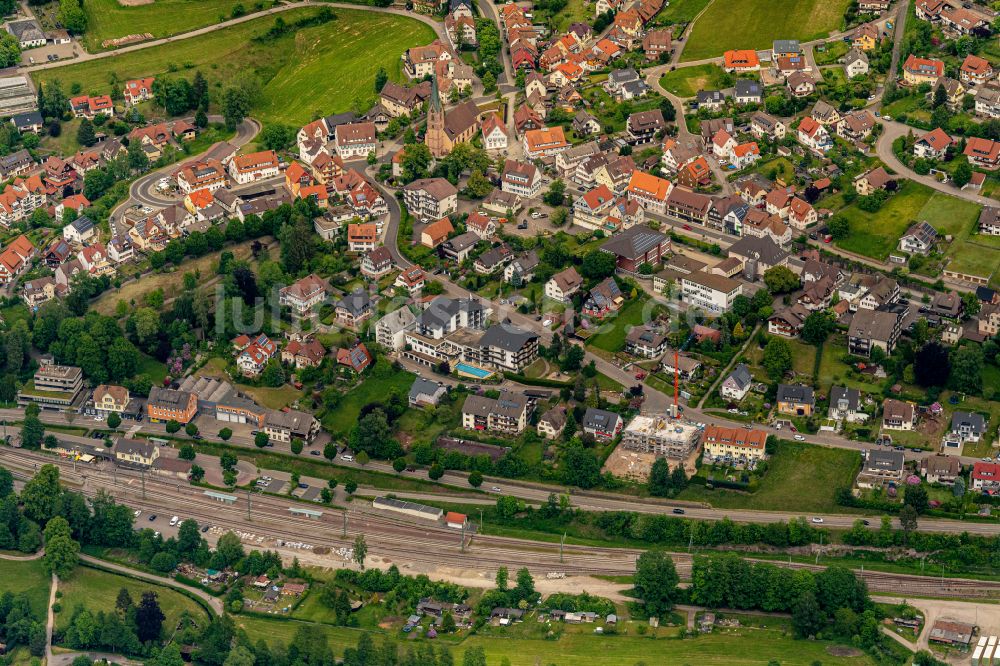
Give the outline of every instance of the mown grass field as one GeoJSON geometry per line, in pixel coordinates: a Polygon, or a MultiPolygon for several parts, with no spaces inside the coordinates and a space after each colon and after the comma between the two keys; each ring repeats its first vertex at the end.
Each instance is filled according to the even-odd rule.
{"type": "Polygon", "coordinates": [[[606,317],[604,321],[597,324],[599,332],[587,340],[589,345],[608,352],[613,353],[624,350],[625,338],[629,330],[634,326],[643,324],[645,319],[649,318],[650,313],[646,307],[649,298],[638,298],[629,301],[614,315],[606,317]]]}
{"type": "Polygon", "coordinates": [[[986,277],[990,277],[990,284],[994,286],[1000,283],[1000,238],[978,234],[966,239],[953,243],[945,255],[951,260],[946,267],[950,270],[954,270],[964,273],[986,277]]]}
{"type": "Polygon", "coordinates": [[[669,5],[663,8],[657,17],[658,21],[665,21],[676,23],[689,22],[708,5],[711,0],[672,0],[669,5]]]}
{"type": "Polygon", "coordinates": [[[706,502],[716,507],[767,510],[814,512],[845,512],[835,501],[834,495],[837,488],[850,485],[860,461],[859,452],[842,449],[833,449],[782,440],[768,463],[769,467],[756,492],[751,494],[725,490],[709,490],[702,486],[691,485],[679,495],[681,499],[706,502]]]}
{"type": "Polygon", "coordinates": [[[152,4],[125,6],[117,0],[87,0],[84,6],[88,16],[88,27],[83,39],[87,50],[91,52],[104,50],[101,44],[104,40],[122,37],[131,34],[151,33],[156,38],[171,36],[220,22],[231,17],[233,7],[242,4],[248,12],[258,10],[254,3],[237,0],[156,0],[152,4]]]}
{"type": "Polygon", "coordinates": [[[159,604],[166,618],[163,624],[165,631],[172,631],[184,611],[191,613],[199,622],[205,620],[207,616],[203,608],[194,601],[172,589],[108,572],[87,567],[78,567],[67,581],[60,581],[59,589],[64,594],[60,602],[62,610],[55,620],[57,625],[61,630],[67,626],[74,608],[79,605],[95,613],[102,610],[106,612],[114,610],[117,596],[122,587],[126,587],[137,605],[143,592],[152,590],[157,593],[159,604]]]}
{"type": "Polygon", "coordinates": [[[374,401],[385,400],[391,391],[395,390],[404,396],[407,395],[415,377],[411,372],[401,371],[395,373],[388,377],[379,377],[369,376],[359,385],[346,393],[338,406],[324,414],[321,420],[325,428],[336,435],[346,435],[357,422],[358,417],[363,406],[374,401]]]}
{"type": "MultiPolygon", "coordinates": [[[[637,636],[630,625],[630,635],[606,636],[568,631],[556,640],[528,639],[475,635],[457,644],[450,645],[456,663],[461,663],[465,650],[475,646],[483,646],[489,664],[497,664],[505,656],[513,666],[534,666],[538,664],[605,666],[621,666],[634,663],[721,665],[737,663],[747,666],[763,666],[776,660],[784,666],[806,666],[818,662],[827,665],[859,666],[873,663],[867,656],[839,657],[830,653],[831,643],[822,641],[796,641],[779,630],[750,627],[698,636],[693,639],[677,640],[678,629],[664,627],[644,637],[637,636]]],[[[337,656],[347,647],[356,646],[361,630],[323,625],[237,616],[236,625],[244,629],[255,643],[259,638],[273,644],[279,642],[288,645],[301,625],[323,634],[337,656]]],[[[437,639],[438,649],[448,644],[445,639],[437,639]]],[[[375,644],[381,644],[381,637],[375,635],[375,644]]]]}
{"type": "Polygon", "coordinates": [[[976,226],[982,207],[977,204],[937,192],[921,184],[905,180],[900,182],[900,190],[888,200],[879,211],[873,214],[860,210],[855,203],[839,212],[851,222],[851,233],[849,237],[835,242],[840,248],[883,260],[897,247],[899,239],[914,222],[923,221],[930,223],[942,238],[949,234],[955,239],[952,248],[948,253],[957,257],[968,253],[973,262],[981,262],[984,257],[976,256],[982,251],[963,251],[964,245],[976,226]]]}
{"type": "MultiPolygon", "coordinates": [[[[211,93],[217,98],[228,79],[238,71],[251,71],[262,81],[262,92],[251,115],[265,122],[279,122],[301,125],[318,115],[342,112],[357,106],[366,110],[375,100],[374,77],[379,67],[384,67],[392,79],[400,79],[401,54],[406,48],[431,42],[435,35],[430,27],[416,20],[398,16],[354,10],[336,9],[337,19],[262,43],[252,41],[253,37],[262,34],[274,24],[275,17],[263,17],[206,34],[164,45],[97,60],[40,71],[32,74],[36,83],[60,79],[64,90],[76,81],[87,94],[110,93],[112,74],[119,80],[149,76],[172,76],[192,78],[195,70],[201,70],[209,81],[211,93]]],[[[314,13],[317,9],[305,8],[283,12],[280,17],[289,24],[314,13]]]]}
{"type": "Polygon", "coordinates": [[[0,594],[8,591],[14,594],[27,593],[33,611],[40,618],[44,618],[49,597],[50,579],[40,559],[24,561],[0,560],[0,594]]]}
{"type": "Polygon", "coordinates": [[[900,237],[913,222],[933,193],[931,189],[912,181],[905,180],[900,182],[900,190],[886,202],[879,211],[873,214],[860,210],[855,203],[837,213],[847,218],[850,224],[850,236],[835,242],[837,246],[849,251],[881,260],[885,260],[896,247],[900,237]]]}
{"type": "Polygon", "coordinates": [[[715,90],[724,87],[721,80],[725,77],[725,73],[718,65],[706,64],[690,67],[686,67],[667,72],[661,77],[660,84],[668,91],[680,97],[693,97],[701,90],[715,90]]]}
{"type": "Polygon", "coordinates": [[[849,4],[850,0],[752,0],[738,4],[724,0],[716,0],[694,25],[691,35],[682,55],[682,62],[721,56],[728,49],[769,48],[774,39],[796,39],[807,41],[823,37],[841,27],[844,12],[849,4]]]}

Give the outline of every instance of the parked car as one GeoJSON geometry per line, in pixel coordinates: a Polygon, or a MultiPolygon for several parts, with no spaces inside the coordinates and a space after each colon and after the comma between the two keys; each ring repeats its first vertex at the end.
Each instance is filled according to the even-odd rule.
{"type": "Polygon", "coordinates": [[[797,441],[804,441],[805,439],[805,437],[800,434],[796,434],[793,438],[797,441]]]}
{"type": "Polygon", "coordinates": [[[816,524],[820,524],[824,523],[824,519],[821,517],[812,517],[811,522],[816,524]]]}
{"type": "Polygon", "coordinates": [[[676,514],[681,515],[685,514],[685,510],[681,508],[673,508],[672,513],[676,514]]]}

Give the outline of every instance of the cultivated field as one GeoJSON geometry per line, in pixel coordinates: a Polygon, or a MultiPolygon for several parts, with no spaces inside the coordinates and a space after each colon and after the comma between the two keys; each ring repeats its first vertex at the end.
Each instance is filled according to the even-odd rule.
{"type": "MultiPolygon", "coordinates": [[[[33,74],[36,83],[59,79],[65,91],[73,83],[80,83],[85,94],[110,93],[112,73],[120,80],[148,76],[181,76],[190,79],[198,69],[205,75],[216,98],[227,81],[237,70],[254,72],[263,83],[262,94],[251,115],[265,122],[306,123],[316,115],[346,111],[357,105],[366,110],[375,99],[374,76],[380,66],[385,67],[391,78],[400,79],[400,54],[407,48],[434,40],[434,30],[419,21],[402,17],[362,11],[338,9],[336,20],[262,43],[252,41],[253,37],[262,34],[274,24],[275,18],[265,17],[173,43],[108,58],[40,71],[33,74]]],[[[287,24],[316,12],[312,8],[286,11],[280,15],[287,24]]]]}
{"type": "Polygon", "coordinates": [[[696,23],[682,55],[682,62],[722,56],[724,51],[735,48],[750,48],[761,49],[769,47],[774,39],[796,39],[808,41],[824,37],[841,27],[845,9],[850,4],[849,0],[749,0],[740,4],[729,0],[715,0],[696,23]]]}
{"type": "Polygon", "coordinates": [[[87,50],[91,52],[104,50],[101,44],[104,40],[122,37],[131,34],[149,33],[158,38],[174,35],[216,23],[230,18],[234,6],[242,4],[249,11],[256,11],[252,3],[235,0],[156,0],[151,3],[128,6],[117,0],[88,0],[84,5],[88,15],[88,28],[83,38],[87,50]]]}

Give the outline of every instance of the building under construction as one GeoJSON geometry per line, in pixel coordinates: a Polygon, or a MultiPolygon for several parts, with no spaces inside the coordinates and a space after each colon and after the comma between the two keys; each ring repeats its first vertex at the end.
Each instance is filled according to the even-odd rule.
{"type": "Polygon", "coordinates": [[[700,433],[698,426],[673,419],[666,414],[649,416],[640,415],[635,417],[623,431],[621,443],[624,448],[652,454],[673,459],[683,460],[699,445],[700,433]]]}

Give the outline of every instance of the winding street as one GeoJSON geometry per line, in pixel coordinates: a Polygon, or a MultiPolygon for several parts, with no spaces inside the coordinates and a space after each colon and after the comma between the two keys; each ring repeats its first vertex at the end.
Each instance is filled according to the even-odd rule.
{"type": "Polygon", "coordinates": [[[904,177],[951,196],[967,200],[981,205],[996,206],[998,202],[994,199],[980,195],[972,190],[963,190],[952,185],[940,182],[930,175],[920,175],[907,166],[898,159],[893,151],[893,143],[897,138],[906,136],[911,132],[919,136],[921,131],[899,122],[882,120],[883,132],[876,145],[876,151],[879,158],[888,168],[904,177]]]}

